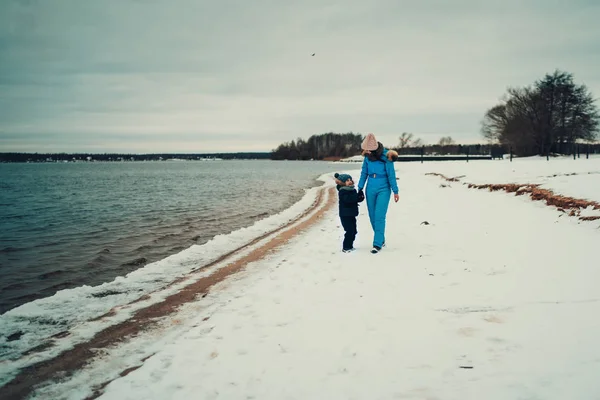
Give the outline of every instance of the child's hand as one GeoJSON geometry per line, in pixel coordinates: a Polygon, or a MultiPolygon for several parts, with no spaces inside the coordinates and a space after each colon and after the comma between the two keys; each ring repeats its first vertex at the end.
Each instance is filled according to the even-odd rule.
{"type": "Polygon", "coordinates": [[[365,198],[363,190],[362,189],[358,191],[358,202],[362,202],[365,198]]]}

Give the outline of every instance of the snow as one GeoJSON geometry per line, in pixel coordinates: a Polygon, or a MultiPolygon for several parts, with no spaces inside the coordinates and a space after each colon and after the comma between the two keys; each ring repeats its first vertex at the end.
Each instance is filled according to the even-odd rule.
{"type": "Polygon", "coordinates": [[[600,171],[590,172],[586,174],[566,176],[560,176],[539,180],[541,187],[549,189],[556,193],[568,193],[569,196],[576,198],[599,202],[600,203],[600,171]]]}
{"type": "MultiPolygon", "coordinates": [[[[539,184],[541,189],[548,189],[557,194],[600,203],[600,155],[590,155],[589,160],[584,157],[575,160],[571,157],[562,157],[552,158],[548,161],[543,157],[514,158],[512,162],[505,160],[444,163],[443,172],[446,177],[459,177],[461,183],[485,184],[487,183],[500,184],[514,183],[521,184],[539,184]]],[[[429,172],[438,172],[442,170],[439,166],[430,164],[425,164],[420,168],[429,172]]],[[[593,210],[589,208],[581,212],[581,216],[600,216],[600,210],[593,210]]],[[[407,170],[419,170],[415,164],[409,166],[407,170]]],[[[529,201],[528,197],[524,196],[524,201],[529,201]]]]}
{"type": "Polygon", "coordinates": [[[361,155],[358,155],[354,156],[342,159],[337,162],[358,162],[362,163],[364,159],[365,158],[361,155]]]}
{"type": "MultiPolygon", "coordinates": [[[[600,155],[591,155],[589,159],[582,158],[574,160],[570,157],[550,158],[549,162],[543,157],[514,158],[512,162],[505,160],[500,160],[444,163],[443,172],[447,177],[464,176],[461,181],[475,184],[492,183],[540,183],[544,187],[554,190],[566,195],[600,201],[600,155]]],[[[436,165],[429,164],[425,167],[430,170],[442,170],[436,165]]],[[[400,168],[404,167],[403,163],[400,168]]]]}
{"type": "MultiPolygon", "coordinates": [[[[71,377],[38,388],[34,394],[43,398],[84,399],[94,387],[111,380],[100,399],[192,398],[257,399],[471,399],[600,399],[600,347],[596,346],[600,330],[600,295],[596,287],[600,277],[596,250],[600,237],[600,221],[585,222],[562,214],[540,202],[502,192],[470,189],[462,183],[542,182],[571,197],[583,192],[598,202],[598,175],[589,172],[600,171],[600,157],[587,160],[550,160],[536,158],[517,160],[396,164],[401,202],[389,206],[385,249],[375,256],[369,253],[372,237],[365,204],[359,206],[357,252],[341,254],[342,231],[335,206],[317,223],[277,251],[214,287],[206,298],[185,305],[177,313],[163,320],[160,329],[149,331],[108,350],[71,377]],[[447,182],[427,172],[438,172],[448,176],[464,175],[460,182],[447,182]],[[120,372],[132,367],[140,367],[120,378],[120,372]]],[[[357,175],[357,170],[341,171],[357,175]]]]}

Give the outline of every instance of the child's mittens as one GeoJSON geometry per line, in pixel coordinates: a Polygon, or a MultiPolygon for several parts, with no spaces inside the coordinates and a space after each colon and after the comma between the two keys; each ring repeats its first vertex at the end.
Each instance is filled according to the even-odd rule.
{"type": "Polygon", "coordinates": [[[363,191],[362,189],[358,191],[358,202],[362,202],[365,198],[365,196],[363,191]]]}

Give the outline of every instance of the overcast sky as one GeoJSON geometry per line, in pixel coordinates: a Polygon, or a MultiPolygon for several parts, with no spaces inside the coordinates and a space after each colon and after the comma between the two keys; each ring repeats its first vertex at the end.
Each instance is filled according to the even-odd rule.
{"type": "Polygon", "coordinates": [[[600,1],[596,0],[297,0],[0,0],[0,151],[177,152],[269,151],[284,141],[326,132],[373,132],[385,145],[395,145],[404,130],[431,144],[448,135],[462,143],[482,141],[479,132],[481,117],[503,94],[508,86],[527,85],[558,68],[574,73],[577,83],[584,83],[600,98],[600,1]]]}

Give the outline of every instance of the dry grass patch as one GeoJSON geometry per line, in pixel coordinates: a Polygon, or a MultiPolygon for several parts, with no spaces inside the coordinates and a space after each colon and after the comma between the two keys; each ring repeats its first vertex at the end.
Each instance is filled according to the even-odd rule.
{"type": "Polygon", "coordinates": [[[457,182],[459,181],[458,177],[450,178],[449,178],[442,174],[438,173],[426,173],[425,175],[437,176],[442,178],[446,180],[446,181],[453,182],[457,182]]]}
{"type": "Polygon", "coordinates": [[[530,194],[531,199],[535,201],[545,201],[546,205],[556,207],[558,211],[565,212],[569,211],[569,216],[578,216],[580,220],[587,221],[592,221],[600,219],[600,216],[590,216],[584,217],[580,216],[582,210],[591,207],[595,210],[600,210],[600,203],[592,201],[565,196],[556,194],[550,190],[539,188],[539,184],[514,184],[484,184],[480,185],[472,184],[468,184],[468,188],[485,189],[492,191],[504,190],[509,193],[515,193],[515,195],[522,195],[526,193],[530,194]]]}
{"type": "MultiPolygon", "coordinates": [[[[467,187],[478,189],[487,189],[490,191],[496,191],[503,190],[509,193],[513,193],[517,196],[525,194],[529,194],[532,200],[537,201],[545,201],[546,205],[556,207],[558,211],[566,213],[568,212],[569,216],[575,216],[584,221],[591,221],[600,220],[600,216],[581,216],[581,210],[586,209],[590,207],[594,210],[600,210],[600,203],[583,199],[579,199],[571,197],[556,194],[550,190],[540,188],[538,184],[517,184],[513,183],[503,184],[473,184],[469,183],[467,187]]],[[[458,177],[454,178],[450,178],[438,173],[428,173],[424,175],[431,175],[440,177],[448,181],[454,182],[458,181],[458,177]]]]}

